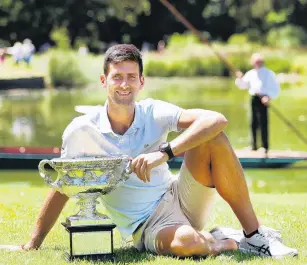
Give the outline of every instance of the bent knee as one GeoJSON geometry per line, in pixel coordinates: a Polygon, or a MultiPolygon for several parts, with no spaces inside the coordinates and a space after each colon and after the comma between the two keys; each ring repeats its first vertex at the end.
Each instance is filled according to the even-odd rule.
{"type": "Polygon", "coordinates": [[[222,144],[229,143],[229,141],[227,135],[226,136],[225,132],[221,131],[223,132],[221,132],[215,137],[211,140],[211,143],[218,144],[222,144]]]}
{"type": "Polygon", "coordinates": [[[213,151],[219,150],[223,151],[231,149],[231,145],[227,136],[224,132],[221,132],[214,138],[210,141],[209,142],[209,146],[210,152],[215,152],[213,151]]]}

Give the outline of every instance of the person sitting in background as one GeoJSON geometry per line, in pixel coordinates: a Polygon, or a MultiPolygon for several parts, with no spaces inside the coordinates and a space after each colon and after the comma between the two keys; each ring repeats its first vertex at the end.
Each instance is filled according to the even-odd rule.
{"type": "Polygon", "coordinates": [[[23,52],[23,59],[26,63],[29,67],[30,65],[31,60],[33,53],[34,55],[35,49],[35,47],[30,39],[25,39],[23,42],[22,46],[23,52]]]}
{"type": "Polygon", "coordinates": [[[13,46],[8,48],[7,51],[8,54],[12,55],[14,61],[17,65],[22,61],[24,56],[22,43],[20,42],[15,42],[13,46]]]}
{"type": "Polygon", "coordinates": [[[277,81],[274,72],[264,66],[264,57],[259,53],[254,53],[251,57],[251,62],[253,69],[249,71],[244,75],[241,71],[236,71],[236,77],[235,84],[241,89],[248,89],[249,93],[251,96],[251,113],[252,111],[251,122],[252,141],[251,150],[257,150],[257,133],[259,128],[261,132],[262,142],[262,149],[267,155],[269,147],[269,140],[268,117],[268,109],[270,101],[278,96],[280,89],[279,83],[277,81]]]}

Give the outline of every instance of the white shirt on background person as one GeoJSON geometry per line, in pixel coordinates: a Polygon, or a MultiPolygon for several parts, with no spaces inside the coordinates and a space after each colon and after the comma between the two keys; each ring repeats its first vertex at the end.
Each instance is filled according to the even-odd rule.
{"type": "Polygon", "coordinates": [[[277,80],[274,72],[265,67],[262,67],[258,69],[253,69],[249,71],[241,78],[236,78],[235,83],[240,89],[248,89],[250,95],[254,95],[258,94],[262,95],[266,95],[273,99],[277,97],[279,93],[280,89],[280,86],[277,80]]]}

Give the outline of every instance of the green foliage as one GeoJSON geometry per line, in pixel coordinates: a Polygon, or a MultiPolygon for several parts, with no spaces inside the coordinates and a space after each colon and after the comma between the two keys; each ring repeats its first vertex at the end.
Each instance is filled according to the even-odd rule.
{"type": "Polygon", "coordinates": [[[292,61],[291,68],[291,72],[293,72],[307,76],[307,56],[305,55],[300,55],[302,56],[295,57],[292,61]]]}
{"type": "MultiPolygon", "coordinates": [[[[146,61],[144,72],[146,76],[155,76],[164,77],[177,76],[182,77],[205,76],[223,76],[229,74],[229,70],[223,62],[215,56],[202,56],[198,57],[194,56],[188,57],[176,57],[176,59],[168,58],[165,56],[160,56],[162,57],[148,58],[146,61]]],[[[267,56],[265,59],[266,66],[273,71],[277,73],[289,73],[292,69],[292,62],[290,58],[279,56],[267,56]]],[[[250,58],[250,53],[236,52],[238,53],[229,54],[225,59],[227,60],[238,69],[239,69],[243,72],[246,72],[251,69],[250,58]]],[[[303,67],[301,63],[299,67],[303,67]]]]}
{"type": "Polygon", "coordinates": [[[177,58],[174,60],[168,60],[164,57],[152,59],[149,59],[145,66],[144,73],[148,76],[158,76],[162,77],[177,76],[183,77],[202,76],[219,76],[223,75],[224,69],[224,65],[215,57],[210,56],[206,57],[199,57],[193,56],[188,58],[177,58]]]}
{"type": "Polygon", "coordinates": [[[265,58],[265,65],[270,69],[276,73],[289,73],[291,70],[291,60],[290,58],[271,56],[265,58]]]}
{"type": "Polygon", "coordinates": [[[228,40],[228,44],[241,45],[243,45],[247,43],[248,42],[248,38],[246,34],[242,33],[238,33],[231,35],[231,36],[228,40]]]}
{"type": "Polygon", "coordinates": [[[0,48],[3,47],[9,47],[10,45],[11,44],[7,41],[2,39],[0,39],[0,48]]]}
{"type": "Polygon", "coordinates": [[[71,48],[69,33],[67,28],[62,26],[63,27],[55,27],[51,32],[50,37],[55,43],[58,49],[60,49],[67,50],[71,48]]]}
{"type": "Polygon", "coordinates": [[[74,42],[74,48],[77,49],[78,49],[83,46],[88,46],[88,40],[87,38],[77,37],[74,42]]]}
{"type": "Polygon", "coordinates": [[[234,54],[229,56],[227,59],[238,69],[243,72],[246,72],[251,69],[250,60],[249,61],[250,54],[238,53],[239,54],[234,54]]]}
{"type": "Polygon", "coordinates": [[[288,25],[283,27],[277,28],[273,28],[268,32],[267,37],[267,43],[272,46],[279,47],[287,48],[294,47],[299,47],[303,45],[307,44],[307,35],[304,29],[298,26],[292,25],[288,25]]]}
{"type": "Polygon", "coordinates": [[[170,76],[168,72],[168,66],[164,59],[162,58],[160,59],[151,59],[147,60],[147,63],[145,63],[144,70],[144,74],[148,76],[156,76],[165,77],[170,76]]]}
{"type": "Polygon", "coordinates": [[[271,24],[278,24],[286,22],[290,13],[290,9],[284,9],[280,11],[279,12],[271,11],[266,15],[266,21],[271,24]]]}
{"type": "Polygon", "coordinates": [[[181,49],[195,44],[200,43],[200,41],[198,37],[194,34],[190,33],[184,34],[175,33],[171,35],[168,40],[168,44],[167,49],[171,51],[177,51],[181,49]]]}
{"type": "Polygon", "coordinates": [[[246,34],[249,42],[253,43],[257,43],[261,44],[264,43],[265,39],[264,35],[261,33],[259,29],[254,28],[250,28],[246,30],[246,34]]]}
{"type": "Polygon", "coordinates": [[[113,0],[106,0],[107,3],[109,7],[108,11],[109,15],[116,16],[118,19],[123,20],[127,22],[132,25],[136,25],[137,20],[137,16],[143,13],[147,15],[150,14],[150,2],[147,0],[127,0],[123,1],[113,0]]]}
{"type": "Polygon", "coordinates": [[[87,80],[84,75],[82,71],[80,70],[76,55],[71,52],[57,50],[52,52],[49,62],[49,74],[50,80],[52,85],[56,87],[58,86],[71,87],[81,86],[86,84],[87,80]]]}

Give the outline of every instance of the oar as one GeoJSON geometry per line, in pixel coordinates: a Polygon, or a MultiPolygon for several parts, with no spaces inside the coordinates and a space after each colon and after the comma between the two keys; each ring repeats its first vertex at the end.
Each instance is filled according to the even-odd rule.
{"type": "MultiPolygon", "coordinates": [[[[238,71],[224,56],[214,49],[214,48],[209,41],[205,38],[201,32],[196,29],[175,7],[170,3],[166,0],[160,0],[161,3],[182,23],[191,31],[199,37],[201,41],[208,45],[217,56],[228,68],[234,75],[238,71]]],[[[293,124],[291,124],[279,110],[271,104],[270,103],[270,107],[275,114],[288,126],[292,129],[295,134],[306,144],[307,144],[307,139],[297,130],[293,124]]]]}

